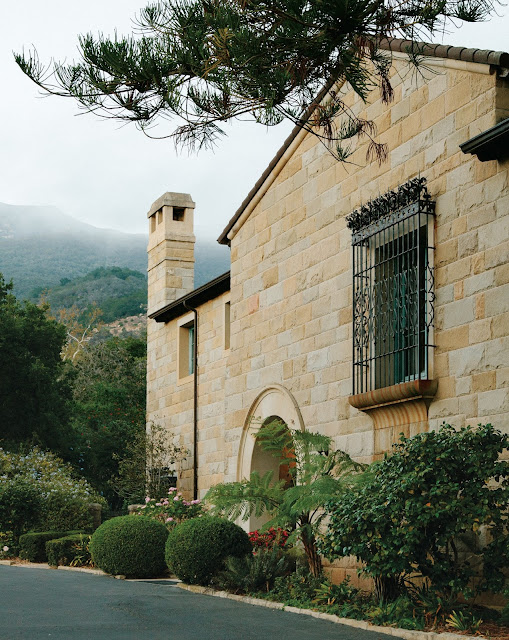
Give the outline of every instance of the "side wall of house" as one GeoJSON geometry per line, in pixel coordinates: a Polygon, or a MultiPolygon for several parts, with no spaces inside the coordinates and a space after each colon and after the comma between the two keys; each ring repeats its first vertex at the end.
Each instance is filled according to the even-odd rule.
{"type": "MultiPolygon", "coordinates": [[[[224,397],[226,358],[228,354],[224,341],[224,308],[230,294],[224,294],[198,307],[198,492],[201,498],[209,487],[223,480],[224,460],[224,397]]],[[[179,486],[188,498],[192,498],[193,491],[194,387],[193,376],[178,379],[178,344],[179,324],[194,317],[192,313],[166,323],[158,323],[154,320],[149,320],[148,335],[148,373],[147,420],[164,426],[177,443],[186,447],[190,453],[179,469],[179,486]]]]}
{"type": "Polygon", "coordinates": [[[333,436],[337,445],[361,460],[371,460],[378,447],[388,448],[402,430],[408,434],[448,421],[456,427],[490,421],[498,427],[509,431],[508,340],[509,269],[507,265],[509,208],[508,162],[484,162],[460,152],[459,144],[494,125],[506,112],[509,88],[487,66],[444,60],[430,60],[419,74],[398,57],[393,75],[394,101],[387,107],[375,93],[367,107],[351,92],[345,94],[345,102],[356,114],[376,122],[380,140],[389,146],[389,159],[380,165],[366,161],[367,141],[363,142],[347,164],[337,163],[314,137],[307,135],[232,240],[231,299],[231,341],[226,388],[225,480],[237,480],[239,448],[250,407],[263,389],[276,383],[284,386],[297,402],[306,428],[333,436]],[[435,245],[435,348],[433,378],[438,379],[438,390],[429,408],[429,421],[416,418],[377,434],[372,418],[348,404],[352,390],[352,298],[351,235],[344,218],[361,204],[420,175],[427,177],[429,193],[436,202],[435,245]]]}

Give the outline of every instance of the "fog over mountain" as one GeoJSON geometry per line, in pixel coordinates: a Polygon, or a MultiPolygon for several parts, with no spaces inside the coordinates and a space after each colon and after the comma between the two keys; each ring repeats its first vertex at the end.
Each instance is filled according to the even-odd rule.
{"type": "MultiPolygon", "coordinates": [[[[52,206],[33,206],[0,204],[0,270],[6,280],[14,280],[15,294],[21,298],[29,297],[34,290],[58,285],[63,277],[70,279],[85,275],[97,267],[106,266],[126,267],[145,273],[147,268],[147,236],[143,234],[131,234],[109,229],[98,228],[71,217],[52,206]]],[[[210,240],[202,240],[198,238],[196,246],[195,283],[197,287],[229,269],[229,250],[210,240]]]]}

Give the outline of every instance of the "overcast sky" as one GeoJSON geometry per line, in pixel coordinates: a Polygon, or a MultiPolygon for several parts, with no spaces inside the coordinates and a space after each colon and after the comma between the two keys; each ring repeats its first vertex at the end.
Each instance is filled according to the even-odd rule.
{"type": "MultiPolygon", "coordinates": [[[[291,129],[288,124],[267,130],[259,125],[239,123],[229,128],[231,135],[222,141],[216,151],[189,156],[186,151],[177,155],[170,140],[150,140],[132,125],[122,126],[116,122],[80,112],[72,99],[40,97],[37,88],[16,66],[11,53],[35,45],[42,61],[71,59],[76,56],[77,35],[85,32],[113,34],[115,27],[119,33],[129,33],[132,18],[144,3],[140,0],[29,0],[9,3],[5,0],[2,4],[0,31],[0,202],[21,205],[54,205],[66,213],[96,226],[143,233],[147,231],[146,213],[154,200],[166,191],[189,192],[195,201],[197,230],[202,237],[217,237],[267,165],[291,129]]],[[[440,40],[446,44],[509,51],[509,7],[501,7],[490,22],[453,29],[440,40]]]]}

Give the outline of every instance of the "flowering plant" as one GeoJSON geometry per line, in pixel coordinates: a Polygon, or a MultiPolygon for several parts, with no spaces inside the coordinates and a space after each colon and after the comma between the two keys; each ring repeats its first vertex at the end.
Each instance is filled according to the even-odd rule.
{"type": "Polygon", "coordinates": [[[276,548],[283,549],[288,549],[291,545],[287,542],[290,535],[288,531],[279,527],[275,528],[271,527],[265,531],[257,530],[253,531],[248,534],[254,552],[262,548],[270,549],[271,550],[276,548]]]}
{"type": "Polygon", "coordinates": [[[145,500],[145,505],[142,505],[138,510],[133,512],[134,515],[143,515],[158,520],[171,529],[182,521],[201,516],[204,514],[204,508],[200,500],[194,500],[188,501],[184,499],[182,493],[173,487],[168,490],[168,496],[158,500],[148,497],[145,500]]]}
{"type": "Polygon", "coordinates": [[[9,531],[4,532],[0,532],[0,559],[8,558],[13,557],[17,555],[16,551],[15,540],[13,533],[9,531]]]}

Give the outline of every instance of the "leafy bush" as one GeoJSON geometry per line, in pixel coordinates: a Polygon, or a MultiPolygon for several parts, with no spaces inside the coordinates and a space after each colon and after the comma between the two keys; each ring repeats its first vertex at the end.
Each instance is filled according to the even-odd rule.
{"type": "Polygon", "coordinates": [[[0,531],[0,559],[15,557],[18,555],[18,549],[17,542],[14,537],[12,531],[0,531]]]}
{"type": "Polygon", "coordinates": [[[45,547],[48,563],[53,566],[63,565],[66,566],[73,564],[75,560],[79,559],[79,565],[91,564],[91,557],[89,549],[89,544],[92,537],[88,534],[73,534],[56,539],[51,539],[46,542],[45,547]]]}
{"type": "Polygon", "coordinates": [[[316,590],[315,588],[315,596],[313,602],[319,605],[327,605],[342,604],[346,602],[351,601],[357,597],[359,593],[359,590],[350,584],[350,577],[348,576],[340,584],[333,584],[328,580],[324,580],[316,590]]]}
{"type": "Polygon", "coordinates": [[[142,515],[159,521],[166,525],[170,530],[183,521],[198,517],[204,513],[204,510],[200,500],[196,500],[188,501],[184,499],[182,494],[177,489],[172,487],[168,492],[168,497],[159,499],[159,500],[147,498],[145,505],[142,505],[139,510],[134,512],[134,515],[142,515]]]}
{"type": "Polygon", "coordinates": [[[48,530],[64,530],[89,528],[91,523],[88,505],[96,501],[105,507],[105,500],[95,492],[85,480],[74,477],[72,468],[53,454],[34,448],[25,454],[7,452],[0,447],[0,530],[12,530],[16,537],[31,529],[48,530]]]}
{"type": "Polygon", "coordinates": [[[275,600],[279,601],[291,606],[311,608],[315,607],[314,600],[317,592],[324,582],[323,577],[315,577],[309,572],[308,568],[300,567],[293,573],[287,576],[276,578],[271,594],[275,600]]]}
{"type": "Polygon", "coordinates": [[[45,502],[43,507],[42,520],[41,525],[48,529],[57,527],[68,530],[75,529],[92,529],[92,516],[89,507],[89,503],[85,503],[82,499],[70,497],[62,493],[51,495],[45,502]]]}
{"type": "Polygon", "coordinates": [[[4,480],[0,486],[0,530],[8,530],[12,532],[16,541],[24,531],[38,524],[41,517],[42,511],[42,498],[36,487],[31,484],[27,479],[18,477],[13,479],[4,480]]]}
{"type": "Polygon", "coordinates": [[[225,570],[221,571],[213,580],[214,585],[225,590],[237,593],[251,593],[261,591],[268,591],[273,587],[275,579],[288,574],[291,563],[290,559],[275,546],[271,549],[262,548],[254,554],[237,557],[227,557],[225,564],[225,570]]]}
{"type": "Polygon", "coordinates": [[[90,544],[90,551],[94,564],[109,574],[120,574],[129,577],[155,577],[162,574],[166,568],[165,561],[165,544],[168,532],[163,524],[152,519],[141,516],[120,516],[104,522],[93,534],[90,544]]]}
{"type": "Polygon", "coordinates": [[[457,430],[444,424],[439,430],[417,435],[394,446],[392,454],[371,466],[372,477],[365,486],[342,496],[341,500],[331,500],[327,506],[330,522],[322,544],[322,552],[330,559],[352,555],[365,564],[365,571],[375,579],[379,597],[394,598],[403,579],[417,573],[426,578],[433,590],[454,596],[460,592],[468,594],[475,576],[475,592],[485,590],[500,591],[504,585],[503,568],[509,566],[509,539],[507,535],[507,508],[509,504],[509,463],[498,458],[509,443],[509,438],[489,425],[457,430]],[[481,531],[486,542],[482,544],[481,531]]]}
{"type": "Polygon", "coordinates": [[[170,531],[166,545],[166,561],[171,571],[176,574],[178,578],[190,584],[208,585],[211,579],[223,569],[226,558],[230,556],[241,557],[250,554],[252,550],[247,533],[234,523],[217,517],[204,517],[185,521],[170,531]]]}
{"type": "Polygon", "coordinates": [[[60,530],[51,530],[40,532],[31,532],[21,535],[19,539],[19,547],[20,557],[31,562],[47,562],[46,546],[47,541],[82,532],[78,531],[60,530]]]}

